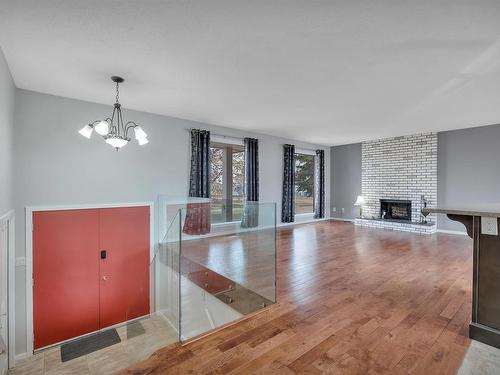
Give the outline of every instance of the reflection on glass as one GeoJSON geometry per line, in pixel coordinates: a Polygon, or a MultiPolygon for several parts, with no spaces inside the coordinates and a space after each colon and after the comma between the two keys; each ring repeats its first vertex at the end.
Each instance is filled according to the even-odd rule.
{"type": "MultiPolygon", "coordinates": [[[[161,299],[168,301],[168,311],[172,312],[169,319],[174,325],[178,323],[180,340],[185,341],[270,306],[276,302],[276,235],[275,231],[276,219],[276,205],[256,202],[251,202],[252,208],[245,204],[246,209],[258,215],[252,228],[243,227],[241,222],[233,222],[223,225],[211,224],[208,232],[195,234],[197,223],[188,221],[214,211],[214,207],[219,207],[220,202],[210,202],[210,200],[189,198],[184,205],[177,203],[173,206],[180,208],[174,220],[181,220],[170,228],[164,240],[168,243],[169,254],[178,254],[177,263],[171,262],[172,275],[177,273],[179,282],[173,286],[178,288],[178,294],[171,288],[163,286],[164,290],[174,299],[162,295],[161,299]],[[189,233],[183,228],[190,227],[189,233]]],[[[170,221],[159,219],[160,223],[170,221]]],[[[164,212],[172,212],[167,207],[164,212]]]]}

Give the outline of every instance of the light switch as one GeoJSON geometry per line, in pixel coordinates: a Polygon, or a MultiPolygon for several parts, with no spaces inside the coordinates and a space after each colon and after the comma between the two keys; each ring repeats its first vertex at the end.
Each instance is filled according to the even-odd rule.
{"type": "Polygon", "coordinates": [[[498,235],[498,229],[497,218],[495,217],[481,217],[481,234],[494,235],[498,235]]]}

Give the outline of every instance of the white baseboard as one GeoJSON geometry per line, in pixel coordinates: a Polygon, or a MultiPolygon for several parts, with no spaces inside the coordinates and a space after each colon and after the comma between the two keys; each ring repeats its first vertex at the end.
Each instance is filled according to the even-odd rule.
{"type": "Polygon", "coordinates": [[[466,231],[449,230],[441,229],[437,229],[437,231],[435,232],[447,234],[460,235],[467,235],[466,231]]]}
{"type": "Polygon", "coordinates": [[[354,219],[347,218],[337,217],[332,217],[329,219],[339,221],[350,222],[354,222],[354,219]]]}

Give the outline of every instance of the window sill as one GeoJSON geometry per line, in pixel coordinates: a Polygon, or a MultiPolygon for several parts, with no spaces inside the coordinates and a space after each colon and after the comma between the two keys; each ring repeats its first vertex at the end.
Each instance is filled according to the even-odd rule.
{"type": "Polygon", "coordinates": [[[301,214],[295,214],[295,217],[298,218],[312,218],[314,217],[314,213],[303,213],[301,214]]]}
{"type": "Polygon", "coordinates": [[[241,220],[237,220],[239,221],[234,221],[220,222],[212,224],[211,223],[211,227],[222,227],[230,225],[238,224],[241,223],[241,220]]]}

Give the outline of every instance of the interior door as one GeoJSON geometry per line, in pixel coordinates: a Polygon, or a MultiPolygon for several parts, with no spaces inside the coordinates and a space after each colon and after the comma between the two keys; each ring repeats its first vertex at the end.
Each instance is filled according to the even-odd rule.
{"type": "Polygon", "coordinates": [[[99,330],[99,209],[82,209],[80,210],[42,211],[33,213],[33,310],[34,348],[36,349],[91,332],[99,330]]]}
{"type": "Polygon", "coordinates": [[[4,222],[0,221],[0,375],[6,374],[8,367],[8,292],[8,246],[9,236],[8,220],[4,222]]]}
{"type": "Polygon", "coordinates": [[[100,248],[101,252],[100,269],[100,324],[102,328],[149,314],[150,310],[149,279],[150,245],[150,214],[149,207],[128,207],[124,208],[100,209],[100,248]]]}

